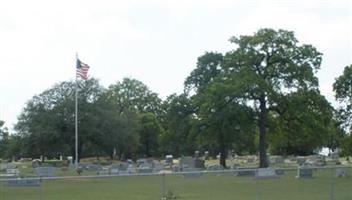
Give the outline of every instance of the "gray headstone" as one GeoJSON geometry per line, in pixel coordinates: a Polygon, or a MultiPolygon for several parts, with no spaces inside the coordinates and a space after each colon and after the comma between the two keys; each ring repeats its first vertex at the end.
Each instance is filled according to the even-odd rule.
{"type": "Polygon", "coordinates": [[[117,168],[111,168],[110,171],[111,174],[114,175],[119,174],[119,169],[117,168]]]}
{"type": "Polygon", "coordinates": [[[201,159],[198,158],[194,160],[194,167],[196,168],[203,169],[205,166],[205,161],[201,159]]]}
{"type": "Polygon", "coordinates": [[[255,171],[255,176],[258,178],[269,178],[276,177],[277,175],[275,169],[269,168],[260,168],[255,171]]]}
{"type": "Polygon", "coordinates": [[[335,177],[347,177],[348,175],[346,168],[336,168],[335,171],[335,177]]]}
{"type": "Polygon", "coordinates": [[[165,159],[165,163],[168,165],[172,165],[173,163],[173,156],[171,155],[166,155],[165,159]]]}
{"type": "Polygon", "coordinates": [[[307,159],[308,158],[302,157],[297,157],[297,164],[300,165],[304,165],[307,159]]]}
{"type": "Polygon", "coordinates": [[[32,177],[34,178],[28,177],[24,177],[26,178],[19,178],[8,180],[7,183],[8,186],[22,187],[39,186],[40,184],[40,180],[38,178],[32,177]]]}
{"type": "Polygon", "coordinates": [[[153,172],[159,172],[163,170],[164,168],[164,166],[160,163],[154,163],[153,168],[153,172]]]}
{"type": "Polygon", "coordinates": [[[216,164],[212,164],[214,165],[210,165],[207,167],[207,171],[219,171],[224,170],[224,167],[222,165],[216,164]]]}
{"type": "Polygon", "coordinates": [[[102,166],[97,164],[87,164],[85,167],[86,170],[91,171],[98,171],[102,170],[102,166]]]}
{"type": "Polygon", "coordinates": [[[195,159],[191,157],[183,157],[179,159],[179,165],[182,171],[185,168],[195,168],[195,159]]]}
{"type": "Polygon", "coordinates": [[[285,171],[284,169],[275,169],[275,171],[276,175],[281,176],[279,175],[284,175],[285,171]]]}
{"type": "Polygon", "coordinates": [[[39,167],[35,168],[35,170],[38,175],[38,176],[43,177],[52,177],[54,173],[55,169],[54,167],[39,167]]]}
{"type": "Polygon", "coordinates": [[[32,161],[32,165],[31,163],[32,167],[32,168],[36,168],[40,166],[41,162],[40,160],[35,159],[33,160],[32,161]]]}
{"type": "Polygon", "coordinates": [[[313,169],[301,167],[299,169],[298,167],[298,172],[296,178],[312,178],[313,176],[313,169]]]}
{"type": "Polygon", "coordinates": [[[7,169],[6,170],[6,174],[8,174],[17,175],[15,176],[19,175],[20,171],[16,168],[9,168],[7,169]]]}
{"type": "Polygon", "coordinates": [[[255,176],[255,172],[257,168],[251,167],[237,167],[235,173],[235,175],[240,176],[255,176]]]}
{"type": "Polygon", "coordinates": [[[137,168],[137,172],[140,173],[149,173],[153,172],[153,169],[151,164],[146,163],[144,164],[140,164],[137,168]]]}
{"type": "Polygon", "coordinates": [[[102,168],[96,173],[99,175],[110,175],[110,169],[108,168],[102,168]]]}
{"type": "Polygon", "coordinates": [[[284,163],[284,159],[283,156],[277,155],[273,156],[270,156],[269,159],[270,163],[279,164],[284,163]]]}
{"type": "Polygon", "coordinates": [[[209,151],[205,151],[204,154],[204,159],[207,160],[209,159],[209,151]]]}

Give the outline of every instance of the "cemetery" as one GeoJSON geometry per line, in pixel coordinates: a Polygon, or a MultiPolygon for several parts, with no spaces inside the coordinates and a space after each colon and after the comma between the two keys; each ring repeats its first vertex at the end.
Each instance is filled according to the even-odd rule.
{"type": "Polygon", "coordinates": [[[57,3],[29,1],[20,3],[7,1],[0,13],[0,28],[2,35],[1,69],[0,138],[0,200],[231,200],[352,200],[352,75],[350,31],[351,9],[348,1],[261,1],[196,0],[176,1],[171,0],[121,1],[65,1],[57,3]]]}
{"type": "MultiPolygon", "coordinates": [[[[331,178],[333,179],[335,199],[348,200],[351,196],[350,189],[352,185],[352,180],[350,174],[352,174],[352,163],[346,162],[339,158],[343,164],[335,165],[329,164],[321,166],[320,162],[310,162],[311,158],[316,156],[289,158],[277,156],[269,156],[271,162],[271,168],[259,168],[255,167],[258,161],[256,156],[250,156],[241,156],[229,157],[228,162],[233,167],[227,168],[217,164],[218,160],[210,159],[206,160],[204,156],[192,156],[176,158],[170,161],[170,156],[161,159],[145,158],[127,162],[118,161],[102,162],[105,164],[82,160],[78,168],[82,170],[78,175],[73,165],[70,166],[69,160],[64,160],[57,166],[50,166],[46,163],[27,161],[20,161],[0,164],[0,190],[5,199],[17,199],[24,195],[28,199],[39,199],[39,190],[41,196],[47,199],[58,199],[65,198],[72,199],[76,191],[80,194],[78,199],[92,199],[96,198],[113,199],[109,196],[114,196],[126,199],[134,199],[143,194],[143,199],[160,199],[163,193],[171,192],[176,194],[181,199],[230,199],[234,196],[243,199],[251,199],[257,196],[261,199],[269,200],[273,197],[290,200],[299,199],[323,199],[329,195],[331,178]],[[311,193],[305,189],[307,187],[318,192],[311,193]],[[285,199],[280,192],[274,192],[285,190],[285,199]],[[84,191],[88,189],[89,195],[84,191]],[[130,188],[135,188],[133,192],[130,188]]],[[[331,159],[326,156],[320,159],[331,159]]]]}

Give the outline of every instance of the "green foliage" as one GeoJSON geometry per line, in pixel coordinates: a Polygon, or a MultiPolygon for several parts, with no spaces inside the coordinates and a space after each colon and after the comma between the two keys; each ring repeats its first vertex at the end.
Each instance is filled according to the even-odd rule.
{"type": "Polygon", "coordinates": [[[344,68],[343,74],[336,79],[334,84],[333,85],[333,89],[335,93],[335,96],[336,100],[337,100],[343,104],[341,108],[339,109],[339,113],[340,121],[343,123],[344,127],[350,127],[350,131],[351,130],[352,120],[352,65],[349,65],[344,68]]]}
{"type": "MultiPolygon", "coordinates": [[[[252,35],[245,35],[237,37],[233,37],[229,40],[236,45],[235,49],[226,53],[225,56],[217,53],[208,53],[198,58],[197,67],[186,80],[185,84],[186,88],[194,89],[196,93],[193,98],[196,106],[196,113],[198,118],[206,129],[212,126],[211,135],[217,139],[217,145],[221,144],[224,137],[229,144],[219,146],[229,146],[231,142],[235,141],[240,132],[245,132],[247,137],[254,130],[253,125],[257,125],[257,129],[259,132],[259,145],[260,167],[268,167],[266,155],[267,144],[266,137],[269,124],[268,120],[269,116],[273,116],[280,115],[273,108],[277,107],[281,99],[293,92],[300,90],[309,90],[318,88],[318,80],[314,73],[319,69],[322,59],[321,54],[311,45],[301,45],[295,37],[293,32],[284,30],[261,29],[252,35]],[[238,127],[238,131],[234,130],[234,127],[238,127]]],[[[254,138],[250,136],[246,139],[254,138]]]]}
{"type": "Polygon", "coordinates": [[[203,55],[198,58],[197,66],[186,79],[185,83],[186,91],[190,92],[188,91],[194,90],[197,92],[199,92],[205,88],[208,84],[210,82],[216,77],[220,74],[223,61],[223,56],[221,53],[211,52],[207,52],[203,55]]]}
{"type": "Polygon", "coordinates": [[[313,89],[318,87],[318,79],[314,74],[319,68],[322,60],[321,55],[312,45],[299,45],[298,41],[295,37],[293,32],[284,30],[261,29],[253,35],[249,36],[232,37],[230,41],[237,45],[238,48],[226,54],[224,60],[225,79],[235,87],[234,93],[243,98],[248,102],[253,102],[255,110],[257,114],[259,135],[259,145],[260,167],[268,167],[266,150],[267,146],[266,137],[268,125],[268,114],[272,107],[276,105],[278,100],[283,96],[299,89],[313,89]]]}
{"type": "Polygon", "coordinates": [[[199,118],[199,122],[203,127],[201,137],[206,137],[206,141],[216,141],[216,146],[221,154],[220,161],[220,165],[226,166],[225,159],[226,159],[228,150],[234,148],[235,151],[240,154],[244,150],[241,147],[253,144],[254,138],[255,128],[252,123],[253,115],[252,109],[245,105],[237,96],[233,94],[233,90],[228,85],[224,85],[222,81],[213,80],[203,92],[198,94],[195,98],[195,101],[199,108],[198,116],[199,118]]]}
{"type": "Polygon", "coordinates": [[[160,116],[162,111],[161,110],[161,99],[157,95],[157,94],[149,90],[149,88],[141,82],[135,79],[124,78],[122,82],[118,82],[115,84],[109,86],[108,92],[109,98],[111,98],[117,105],[119,113],[129,110],[136,112],[150,112],[156,115],[156,116],[160,116]]]}
{"type": "Polygon", "coordinates": [[[141,154],[146,157],[156,156],[158,155],[159,143],[159,136],[163,134],[163,130],[161,126],[153,113],[142,113],[138,115],[139,122],[140,144],[141,148],[140,153],[141,154]]]}
{"type": "Polygon", "coordinates": [[[334,84],[333,85],[333,89],[335,93],[335,98],[342,104],[338,111],[338,116],[341,127],[342,128],[348,132],[342,144],[342,151],[344,155],[352,155],[352,136],[351,138],[352,132],[352,65],[350,65],[345,67],[342,75],[337,78],[336,79],[334,84]]]}
{"type": "Polygon", "coordinates": [[[9,144],[9,138],[10,140],[8,129],[5,127],[4,126],[5,122],[0,120],[0,158],[2,158],[6,157],[7,152],[7,148],[9,144]]]}
{"type": "Polygon", "coordinates": [[[315,150],[325,146],[333,149],[338,146],[342,136],[342,132],[338,128],[337,124],[333,117],[334,110],[327,100],[321,95],[318,90],[310,90],[308,91],[300,90],[282,97],[277,107],[273,108],[276,112],[270,112],[270,119],[271,125],[269,126],[270,133],[268,134],[270,147],[270,151],[274,154],[287,155],[308,155],[313,154],[315,150]]]}
{"type": "Polygon", "coordinates": [[[194,121],[194,117],[193,115],[194,111],[191,100],[184,94],[179,95],[173,94],[166,99],[163,104],[164,114],[162,118],[163,124],[162,122],[165,132],[160,136],[161,150],[164,154],[171,154],[175,156],[190,155],[194,153],[195,149],[196,142],[191,132],[194,121]]]}

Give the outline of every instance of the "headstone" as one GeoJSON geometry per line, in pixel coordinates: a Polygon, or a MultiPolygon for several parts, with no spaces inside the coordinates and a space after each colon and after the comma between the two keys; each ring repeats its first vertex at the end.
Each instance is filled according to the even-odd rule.
{"type": "Polygon", "coordinates": [[[17,176],[19,175],[11,174],[0,174],[0,179],[11,179],[19,177],[17,176]]]}
{"type": "Polygon", "coordinates": [[[279,164],[280,164],[284,163],[284,159],[283,156],[277,155],[273,156],[270,156],[269,159],[270,163],[279,164]]]}
{"type": "Polygon", "coordinates": [[[38,176],[43,177],[52,177],[54,173],[55,169],[54,167],[39,167],[35,168],[35,170],[38,175],[38,176]]]}
{"type": "Polygon", "coordinates": [[[153,172],[156,172],[154,173],[162,171],[164,168],[164,166],[160,163],[154,163],[153,168],[153,172]]]}
{"type": "Polygon", "coordinates": [[[126,173],[131,174],[135,174],[137,171],[136,167],[134,166],[136,165],[130,164],[129,164],[127,168],[126,173]]]}
{"type": "Polygon", "coordinates": [[[136,162],[137,167],[139,167],[141,165],[152,165],[153,161],[152,159],[138,159],[136,162]]]}
{"type": "Polygon", "coordinates": [[[201,159],[197,158],[194,160],[194,167],[196,168],[203,169],[205,166],[205,161],[201,159]]]}
{"type": "Polygon", "coordinates": [[[310,168],[300,167],[299,166],[298,171],[296,178],[312,178],[313,176],[313,169],[310,168]]]}
{"type": "Polygon", "coordinates": [[[72,168],[74,167],[73,158],[72,156],[68,156],[67,159],[69,163],[69,167],[72,168]]]}
{"type": "Polygon", "coordinates": [[[222,165],[216,164],[212,164],[214,165],[210,165],[207,167],[207,171],[220,171],[224,170],[224,167],[222,165]]]}
{"type": "Polygon", "coordinates": [[[32,168],[36,168],[40,166],[41,162],[41,161],[37,159],[33,159],[35,160],[32,160],[32,168]]]}
{"type": "Polygon", "coordinates": [[[0,164],[0,172],[3,171],[5,171],[7,169],[7,165],[5,164],[0,164]]]}
{"type": "Polygon", "coordinates": [[[23,178],[17,178],[8,180],[7,183],[8,186],[23,187],[35,186],[39,186],[40,184],[40,180],[38,178],[34,177],[30,178],[32,177],[27,177],[23,178]]]}
{"type": "Polygon", "coordinates": [[[199,156],[199,151],[195,151],[194,156],[195,158],[199,158],[200,154],[199,156]]]}
{"type": "Polygon", "coordinates": [[[165,160],[165,162],[166,164],[171,166],[172,164],[173,166],[173,155],[166,155],[165,160]]]}
{"type": "Polygon", "coordinates": [[[32,158],[21,158],[20,161],[23,162],[27,162],[32,160],[32,158]]]}
{"type": "Polygon", "coordinates": [[[235,173],[234,171],[235,175],[240,176],[255,176],[255,172],[257,168],[251,167],[237,167],[235,173]]]}
{"type": "Polygon", "coordinates": [[[284,175],[285,171],[284,169],[275,169],[276,176],[277,174],[279,176],[284,175]]]}
{"type": "Polygon", "coordinates": [[[247,163],[254,163],[255,161],[255,159],[251,157],[250,157],[248,158],[247,159],[247,163]]]}
{"type": "Polygon", "coordinates": [[[9,163],[5,165],[6,167],[6,169],[14,169],[18,167],[13,163],[9,163]]]}
{"type": "Polygon", "coordinates": [[[307,159],[308,158],[302,157],[297,157],[297,164],[300,165],[304,165],[307,159]]]}
{"type": "Polygon", "coordinates": [[[180,170],[180,166],[176,165],[173,165],[172,167],[172,171],[175,172],[179,172],[180,170]]]}
{"type": "Polygon", "coordinates": [[[88,163],[90,164],[85,165],[85,169],[89,171],[94,171],[98,172],[98,171],[102,170],[102,166],[98,164],[94,164],[88,163]]]}
{"type": "Polygon", "coordinates": [[[119,174],[119,170],[117,166],[116,167],[112,165],[110,169],[110,173],[113,175],[115,175],[119,174]]]}
{"type": "Polygon", "coordinates": [[[180,169],[181,170],[183,171],[183,169],[190,168],[195,168],[195,159],[191,157],[183,157],[179,159],[179,163],[180,169]]]}
{"type": "Polygon", "coordinates": [[[340,164],[339,157],[339,151],[337,150],[335,151],[330,153],[329,157],[330,159],[328,160],[330,160],[335,164],[340,164]]]}
{"type": "Polygon", "coordinates": [[[105,167],[101,168],[97,173],[99,175],[110,175],[110,169],[105,167]]]}
{"type": "Polygon", "coordinates": [[[209,153],[210,152],[206,151],[204,153],[204,158],[205,160],[209,160],[209,153]]]}
{"type": "Polygon", "coordinates": [[[140,164],[137,168],[137,172],[140,173],[152,173],[153,171],[152,165],[151,165],[147,163],[143,164],[140,164]]]}
{"type": "Polygon", "coordinates": [[[184,177],[188,178],[192,178],[201,176],[202,174],[202,172],[197,170],[198,169],[192,168],[185,168],[184,170],[183,168],[183,173],[182,173],[184,177]]]}
{"type": "Polygon", "coordinates": [[[322,155],[313,155],[309,156],[305,162],[307,164],[314,166],[324,166],[326,165],[326,161],[324,156],[322,155]]]}
{"type": "Polygon", "coordinates": [[[276,174],[276,173],[275,169],[269,168],[258,168],[255,172],[255,177],[258,178],[270,178],[278,176],[276,174]]]}
{"type": "Polygon", "coordinates": [[[16,168],[7,168],[6,170],[6,174],[16,175],[14,176],[16,176],[20,174],[20,171],[16,168]]]}
{"type": "Polygon", "coordinates": [[[335,177],[347,177],[348,175],[346,168],[336,168],[335,171],[335,177]]]}

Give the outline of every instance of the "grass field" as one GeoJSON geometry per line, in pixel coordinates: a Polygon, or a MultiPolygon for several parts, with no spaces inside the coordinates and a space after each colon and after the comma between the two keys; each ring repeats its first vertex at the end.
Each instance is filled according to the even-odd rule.
{"type": "MultiPolygon", "coordinates": [[[[161,199],[162,192],[172,191],[178,199],[193,200],[235,200],[233,199],[243,200],[329,200],[331,196],[335,200],[352,200],[352,177],[340,178],[332,178],[332,171],[329,169],[314,171],[314,178],[310,179],[295,179],[296,171],[286,171],[284,175],[276,178],[266,179],[256,179],[252,177],[239,177],[235,176],[231,173],[215,173],[205,174],[200,177],[186,178],[179,174],[175,175],[165,175],[164,180],[161,175],[147,176],[139,176],[104,178],[84,179],[75,178],[60,180],[49,180],[43,181],[39,187],[14,187],[8,186],[4,183],[0,183],[0,200],[32,200],[36,199],[49,200],[98,200],[113,200],[117,199],[128,200],[156,200],[161,199]],[[330,194],[331,190],[333,195],[330,194]]],[[[349,175],[352,171],[349,168],[349,175]]]]}

